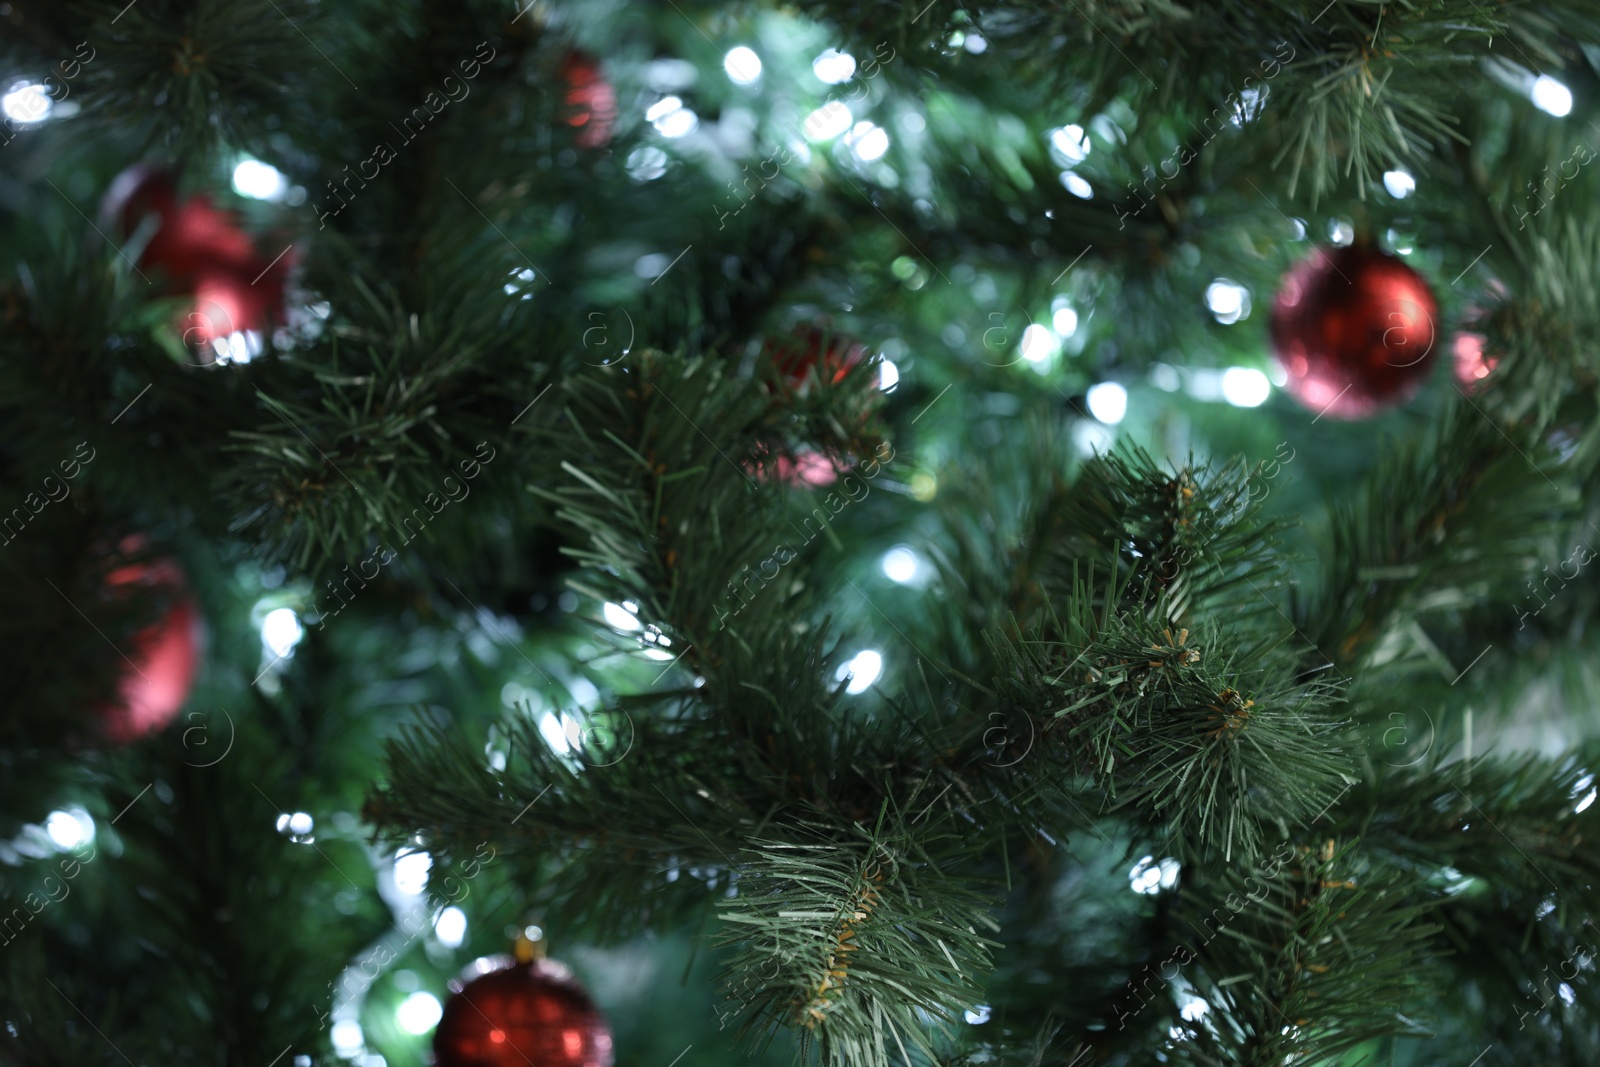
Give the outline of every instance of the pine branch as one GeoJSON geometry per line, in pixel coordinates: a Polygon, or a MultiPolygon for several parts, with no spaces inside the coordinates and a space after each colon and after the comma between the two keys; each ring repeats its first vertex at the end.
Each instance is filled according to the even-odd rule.
{"type": "Polygon", "coordinates": [[[979,993],[973,974],[986,969],[992,942],[975,932],[980,927],[992,927],[987,902],[953,875],[974,853],[955,830],[911,833],[900,817],[885,812],[872,830],[860,824],[843,842],[832,829],[814,834],[812,843],[761,840],[748,847],[738,896],[721,903],[728,932],[723,944],[741,946],[724,975],[724,988],[745,1034],[781,1024],[803,1027],[803,1050],[815,1049],[821,1061],[832,1066],[911,1061],[914,1055],[937,1057],[938,1035],[975,1003],[979,993]]]}
{"type": "Polygon", "coordinates": [[[1210,1006],[1173,1046],[1181,1062],[1265,1067],[1304,1057],[1310,1062],[1341,1062],[1340,1057],[1381,1036],[1426,1033],[1403,1013],[1419,994],[1419,971],[1430,955],[1426,941],[1434,929],[1421,923],[1426,910],[1407,898],[1414,881],[1372,864],[1351,845],[1339,846],[1332,837],[1320,847],[1285,846],[1249,874],[1234,869],[1214,876],[1202,894],[1185,894],[1183,916],[1197,943],[1181,946],[1176,963],[1197,957],[1201,973],[1190,980],[1195,990],[1210,1006]]]}
{"type": "Polygon", "coordinates": [[[1317,593],[1291,600],[1290,615],[1319,655],[1349,671],[1369,655],[1393,622],[1423,609],[1425,602],[1437,607],[1467,605],[1490,583],[1506,589],[1514,578],[1538,571],[1540,552],[1558,522],[1570,517],[1576,494],[1553,483],[1545,472],[1556,470],[1551,458],[1522,437],[1522,444],[1470,406],[1451,406],[1428,439],[1394,448],[1370,478],[1359,500],[1335,506],[1317,593]]]}

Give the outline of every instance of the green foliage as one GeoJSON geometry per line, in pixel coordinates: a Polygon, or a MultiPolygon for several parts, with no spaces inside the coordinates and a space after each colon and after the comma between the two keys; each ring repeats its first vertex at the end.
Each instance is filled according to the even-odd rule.
{"type": "Polygon", "coordinates": [[[395,1067],[423,1054],[390,1017],[411,989],[434,989],[534,910],[608,1005],[645,999],[700,1044],[713,1025],[834,1066],[1471,1061],[1488,1041],[1525,1062],[1595,1063],[1592,827],[1592,626],[1600,601],[1577,580],[1525,627],[1516,607],[1596,516],[1594,169],[1562,170],[1594,90],[1600,30],[1591,4],[1116,0],[957,7],[810,0],[793,13],[741,7],[167,0],[0,4],[0,90],[80,57],[61,120],[0,133],[0,489],[26,526],[1,547],[0,896],[13,915],[58,857],[33,824],[82,802],[105,848],[78,888],[0,952],[1,1058],[9,1062],[267,1063],[282,1045],[331,1063],[327,988],[388,935],[382,870],[401,846],[432,854],[428,917],[471,880],[469,942],[416,938],[355,1010],[395,1067]],[[1351,427],[1272,405],[1233,414],[1181,392],[1193,372],[1265,367],[1261,326],[1283,268],[1337,221],[1407,255],[1440,296],[1439,363],[1471,331],[1496,369],[1472,388],[1436,382],[1407,410],[1351,427]],[[145,276],[93,206],[114,175],[137,160],[174,163],[186,193],[214,192],[266,250],[296,247],[291,323],[250,365],[200,366],[181,340],[186,301],[145,276]],[[206,666],[184,719],[127,749],[107,749],[98,725],[139,636],[165,604],[106,595],[110,548],[137,532],[147,558],[179,557],[211,626],[206,666]],[[625,996],[615,975],[655,953],[653,938],[714,946],[724,1012],[656,973],[625,996]],[[1127,447],[1095,453],[1083,390],[1113,380],[1128,387],[1127,447]],[[219,192],[243,154],[277,164],[301,199],[248,205],[219,192]],[[447,76],[472,84],[373,177],[353,178],[447,76]],[[877,358],[791,373],[813,330],[876,350],[903,378],[884,395],[877,358]],[[606,145],[585,144],[604,110],[562,72],[576,49],[598,56],[618,107],[606,145]],[[67,500],[33,509],[43,476],[86,440],[98,454],[67,500]],[[1524,82],[1546,70],[1576,90],[1571,124],[1533,113],[1524,82]],[[283,606],[313,627],[291,657],[264,654],[259,617],[283,606]],[[806,135],[806,115],[848,95],[851,126],[835,141],[806,135]],[[670,94],[695,115],[695,134],[670,137],[643,115],[670,94]],[[1251,294],[1235,322],[1207,312],[1202,293],[1223,278],[1251,294]],[[852,48],[858,72],[831,88],[810,67],[826,46],[852,48]],[[238,728],[219,762],[190,748],[198,711],[221,747],[216,707],[238,728]],[[723,59],[743,42],[765,57],[762,79],[728,79],[723,59]],[[885,582],[876,563],[897,545],[923,561],[907,582],[885,582]],[[1404,163],[1418,180],[1412,198],[1377,193],[1377,175],[1404,163]],[[315,813],[315,841],[290,840],[275,825],[289,811],[315,813]],[[869,648],[886,670],[865,692],[846,675],[869,648]],[[855,151],[868,121],[888,138],[881,157],[855,151]],[[1060,351],[1019,350],[1050,322],[1060,351]],[[1179,979],[1160,970],[1193,932],[1179,979]],[[1577,986],[1551,1000],[1544,969],[1577,986]],[[460,872],[495,849],[482,883],[460,872]]]}

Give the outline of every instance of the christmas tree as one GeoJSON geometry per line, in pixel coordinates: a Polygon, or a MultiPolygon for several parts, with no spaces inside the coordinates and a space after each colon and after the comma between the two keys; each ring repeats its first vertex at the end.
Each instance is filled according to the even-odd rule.
{"type": "Polygon", "coordinates": [[[8,0],[0,8],[0,862],[0,1062],[20,1065],[627,1064],[1392,1065],[1600,1063],[1595,588],[1588,569],[1599,532],[1600,7],[1588,2],[1273,0],[738,5],[401,0],[8,0]]]}

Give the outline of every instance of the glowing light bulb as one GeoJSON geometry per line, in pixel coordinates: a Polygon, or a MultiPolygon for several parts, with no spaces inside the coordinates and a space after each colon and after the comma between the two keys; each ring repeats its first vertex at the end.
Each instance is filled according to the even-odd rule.
{"type": "Polygon", "coordinates": [[[618,630],[629,631],[641,629],[641,624],[631,605],[626,606],[608,602],[603,605],[602,612],[607,622],[618,630]]]}
{"type": "Polygon", "coordinates": [[[1069,167],[1081,162],[1090,154],[1091,146],[1083,128],[1074,123],[1049,131],[1049,141],[1051,152],[1061,165],[1069,167]]]}
{"type": "Polygon", "coordinates": [[[1532,84],[1530,94],[1532,101],[1536,107],[1555,117],[1563,117],[1570,113],[1573,103],[1573,97],[1569,88],[1559,81],[1547,75],[1539,75],[1532,84]]]}
{"type": "Polygon", "coordinates": [[[1208,307],[1219,322],[1226,324],[1234,323],[1247,316],[1249,311],[1248,290],[1226,278],[1217,278],[1206,288],[1205,299],[1208,307]]]}
{"type": "Polygon", "coordinates": [[[437,997],[427,991],[419,991],[411,994],[402,1001],[396,1010],[396,1021],[402,1029],[411,1034],[418,1035],[428,1032],[436,1025],[442,1016],[442,1006],[437,997]]]}
{"type": "Polygon", "coordinates": [[[304,636],[304,629],[293,609],[284,607],[272,610],[262,619],[261,632],[263,643],[278,657],[286,656],[294,649],[304,636]]]}
{"type": "Polygon", "coordinates": [[[882,557],[881,567],[885,575],[895,582],[901,584],[908,584],[914,581],[919,569],[918,557],[909,547],[901,545],[893,548],[882,557]]]}
{"type": "Polygon", "coordinates": [[[1093,190],[1088,181],[1068,169],[1060,174],[1060,180],[1063,186],[1070,193],[1078,198],[1087,200],[1093,198],[1093,190]]]}
{"type": "Polygon", "coordinates": [[[821,53],[812,63],[813,74],[825,84],[841,84],[853,77],[856,69],[856,62],[851,55],[830,48],[821,53]]]}
{"type": "Polygon", "coordinates": [[[824,141],[829,140],[852,128],[853,116],[848,107],[842,102],[836,100],[828,102],[808,115],[801,126],[805,135],[810,141],[824,141]]]}
{"type": "Polygon", "coordinates": [[[0,112],[9,120],[16,123],[35,123],[44,121],[52,111],[54,102],[42,84],[28,83],[19,83],[12,86],[0,99],[0,112]]]}
{"type": "Polygon", "coordinates": [[[879,159],[887,152],[890,142],[887,131],[870,122],[864,121],[856,124],[844,138],[844,143],[861,162],[869,162],[879,159]]]}
{"type": "Polygon", "coordinates": [[[394,864],[394,880],[397,891],[409,895],[417,895],[422,893],[426,887],[432,860],[428,852],[408,849],[397,854],[394,864]]]}
{"type": "Polygon", "coordinates": [[[762,63],[758,55],[747,46],[737,46],[727,53],[724,60],[724,69],[731,81],[739,85],[749,85],[759,80],[762,70],[762,63]]]}
{"type": "Polygon", "coordinates": [[[71,850],[91,840],[94,835],[94,822],[87,812],[81,808],[52,811],[46,819],[44,825],[45,830],[52,843],[62,850],[71,850]]]}
{"type": "Polygon", "coordinates": [[[1223,372],[1221,383],[1222,396],[1229,404],[1239,407],[1256,407],[1266,402],[1271,392],[1271,383],[1265,374],[1259,370],[1251,368],[1232,367],[1223,372]]]}
{"type": "Polygon", "coordinates": [[[364,1047],[364,1034],[358,1021],[351,1019],[343,1019],[333,1025],[330,1035],[336,1051],[342,1058],[351,1058],[364,1047]]]}
{"type": "Polygon", "coordinates": [[[1086,396],[1088,407],[1091,415],[1102,423],[1114,425],[1122,421],[1126,413],[1127,405],[1127,391],[1120,383],[1107,381],[1096,384],[1089,389],[1086,396]]]}
{"type": "Polygon", "coordinates": [[[1060,343],[1054,332],[1047,327],[1037,324],[1030,324],[1023,332],[1020,343],[1020,353],[1025,360],[1035,363],[1043,362],[1060,349],[1060,343]]]}
{"type": "Polygon", "coordinates": [[[1416,185],[1415,180],[1410,173],[1402,169],[1387,171],[1383,176],[1383,183],[1389,194],[1397,199],[1403,199],[1409,196],[1414,190],[1416,185]]]}
{"type": "Polygon", "coordinates": [[[276,168],[259,160],[247,159],[236,165],[232,175],[232,187],[241,196],[268,201],[282,200],[287,194],[289,184],[285,175],[276,168]]]}
{"type": "Polygon", "coordinates": [[[840,667],[836,673],[836,678],[841,681],[850,678],[845,693],[853,695],[863,692],[874,684],[882,674],[882,656],[875,650],[864,650],[840,667]]]}

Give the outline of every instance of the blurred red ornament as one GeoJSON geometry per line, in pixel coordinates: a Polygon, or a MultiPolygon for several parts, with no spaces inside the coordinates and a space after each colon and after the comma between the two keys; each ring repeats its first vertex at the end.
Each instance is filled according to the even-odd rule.
{"type": "Polygon", "coordinates": [[[793,391],[804,393],[809,388],[815,368],[815,378],[830,385],[840,383],[849,371],[867,357],[868,348],[846,335],[835,333],[813,325],[801,325],[788,338],[767,341],[763,353],[793,391]]]}
{"type": "Polygon", "coordinates": [[[1455,378],[1468,394],[1475,392],[1478,384],[1490,374],[1499,363],[1498,357],[1488,356],[1483,352],[1486,339],[1481,333],[1464,332],[1457,335],[1453,346],[1455,378]]]}
{"type": "MultiPolygon", "coordinates": [[[[196,604],[186,591],[181,572],[171,560],[130,563],[112,570],[106,577],[106,588],[113,597],[136,595],[141,590],[172,598],[170,605],[158,621],[138,631],[122,649],[129,663],[120,681],[118,701],[102,709],[102,722],[107,737],[122,744],[159,730],[170,723],[187,700],[197,672],[201,640],[200,617],[196,604]]],[[[124,541],[124,551],[135,551],[141,539],[124,541]]]]}
{"type": "Polygon", "coordinates": [[[1401,403],[1413,395],[1430,370],[1436,341],[1436,302],[1424,278],[1396,257],[1373,248],[1353,246],[1319,250],[1287,272],[1277,296],[1269,324],[1274,354],[1288,376],[1287,390],[1307,408],[1336,418],[1357,419],[1401,403]]]}
{"type": "Polygon", "coordinates": [[[759,462],[753,461],[746,465],[746,469],[760,480],[781,483],[797,488],[817,488],[833,484],[847,468],[823,453],[804,448],[792,457],[784,454],[763,457],[759,462]]]}
{"type": "Polygon", "coordinates": [[[437,1067],[612,1067],[612,1036],[603,1017],[567,967],[548,958],[521,965],[503,957],[510,964],[472,979],[447,1000],[433,1042],[437,1067]]]}
{"type": "Polygon", "coordinates": [[[617,96],[614,88],[604,75],[597,59],[583,52],[574,51],[568,54],[560,69],[560,76],[568,87],[563,100],[572,111],[566,119],[567,124],[580,129],[575,141],[580,147],[599,148],[609,144],[618,114],[617,96]]]}
{"type": "MultiPolygon", "coordinates": [[[[240,336],[249,331],[264,333],[283,320],[284,292],[293,255],[281,253],[271,260],[257,253],[253,242],[229,213],[216,209],[204,194],[179,202],[171,174],[141,163],[125,170],[112,184],[101,206],[102,223],[124,238],[146,236],[134,265],[163,276],[167,295],[192,294],[195,304],[178,324],[186,344],[206,350],[210,359],[255,355],[240,336]]],[[[262,343],[258,335],[249,344],[259,352],[262,343]]]]}

